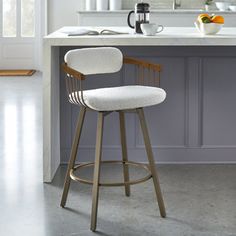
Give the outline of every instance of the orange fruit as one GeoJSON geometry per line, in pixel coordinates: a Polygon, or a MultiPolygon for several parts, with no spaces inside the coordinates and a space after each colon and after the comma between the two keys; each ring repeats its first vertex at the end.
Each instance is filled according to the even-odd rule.
{"type": "Polygon", "coordinates": [[[213,16],[211,20],[213,23],[224,24],[224,17],[219,15],[214,15],[216,16],[213,16]]]}

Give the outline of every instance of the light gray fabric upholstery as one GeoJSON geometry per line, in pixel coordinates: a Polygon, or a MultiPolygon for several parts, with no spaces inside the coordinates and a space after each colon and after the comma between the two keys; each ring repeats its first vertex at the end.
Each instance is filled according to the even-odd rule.
{"type": "MultiPolygon", "coordinates": [[[[83,92],[84,102],[91,108],[98,111],[106,111],[121,110],[132,109],[150,106],[158,104],[164,101],[166,97],[166,93],[163,89],[154,87],[142,86],[135,85],[133,86],[127,86],[115,87],[87,90],[83,92]]],[[[69,95],[71,101],[78,100],[77,95],[78,97],[79,93],[73,93],[69,95]]]]}
{"type": "Polygon", "coordinates": [[[66,53],[64,59],[68,66],[76,70],[85,75],[97,74],[112,73],[117,72],[121,69],[123,62],[123,56],[120,50],[116,48],[112,47],[102,47],[98,48],[90,48],[70,50],[70,51],[66,53]]]}

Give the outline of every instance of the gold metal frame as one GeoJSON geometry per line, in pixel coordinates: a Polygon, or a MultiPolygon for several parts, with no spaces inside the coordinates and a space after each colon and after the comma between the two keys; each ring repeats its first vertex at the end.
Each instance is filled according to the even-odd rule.
{"type": "Polygon", "coordinates": [[[156,64],[142,60],[141,60],[134,58],[128,57],[124,57],[123,61],[125,65],[126,64],[135,65],[138,71],[138,75],[136,83],[142,85],[155,86],[160,87],[160,80],[162,67],[160,64],[156,64]]]}
{"type": "MultiPolygon", "coordinates": [[[[97,221],[99,190],[99,186],[113,187],[124,186],[126,196],[130,196],[130,186],[136,184],[144,182],[151,178],[153,179],[153,182],[161,216],[166,217],[165,207],[158,177],[147,127],[143,110],[142,108],[131,110],[119,111],[120,132],[120,136],[122,151],[122,161],[101,161],[102,145],[103,133],[104,117],[113,112],[98,112],[95,157],[95,162],[87,163],[75,166],[75,162],[83,125],[85,116],[87,110],[93,110],[87,106],[84,99],[82,82],[86,77],[81,73],[69,67],[64,63],[62,67],[67,76],[66,77],[66,85],[69,101],[73,104],[81,105],[81,109],[78,120],[76,131],[73,142],[68,166],[66,174],[62,197],[61,200],[61,207],[65,207],[69,190],[71,179],[87,184],[91,184],[93,186],[92,191],[92,200],[91,223],[90,230],[96,231],[97,221]],[[128,161],[125,125],[125,112],[134,112],[138,115],[144,139],[145,146],[149,164],[145,165],[140,163],[128,161]],[[121,163],[123,167],[124,182],[110,183],[100,183],[100,168],[102,163],[110,163],[117,164],[121,163]],[[130,181],[129,174],[129,165],[134,165],[145,169],[148,173],[148,175],[140,179],[130,181]],[[81,178],[75,175],[76,170],[93,165],[94,169],[93,181],[81,178]]],[[[160,86],[160,77],[161,67],[159,64],[155,64],[132,58],[124,57],[124,63],[137,66],[139,73],[138,80],[142,85],[145,82],[152,83],[152,86],[160,86]],[[144,78],[148,78],[147,82],[144,78]],[[147,77],[144,74],[147,73],[147,77]]]]}
{"type": "MultiPolygon", "coordinates": [[[[136,162],[126,161],[127,162],[121,161],[101,161],[101,165],[102,163],[109,164],[107,163],[116,164],[121,164],[126,166],[129,165],[139,167],[145,169],[148,173],[148,175],[142,178],[136,180],[120,182],[107,183],[103,183],[99,182],[99,186],[111,187],[115,187],[128,186],[138,184],[146,181],[152,178],[152,174],[148,166],[145,164],[140,163],[136,162]]],[[[77,165],[72,169],[70,171],[70,177],[75,181],[77,181],[86,184],[93,185],[93,181],[81,178],[75,175],[75,172],[80,169],[83,168],[91,166],[93,166],[96,164],[93,162],[89,162],[91,163],[86,163],[78,165],[77,165]]]]}

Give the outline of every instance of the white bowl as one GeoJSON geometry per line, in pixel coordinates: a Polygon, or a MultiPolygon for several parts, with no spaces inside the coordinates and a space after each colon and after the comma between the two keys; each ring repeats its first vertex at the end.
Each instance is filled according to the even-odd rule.
{"type": "Polygon", "coordinates": [[[194,23],[199,32],[204,35],[213,35],[219,32],[223,26],[223,24],[213,23],[202,23],[196,22],[194,23]]]}
{"type": "Polygon", "coordinates": [[[236,10],[236,5],[233,5],[229,6],[229,8],[230,10],[235,12],[236,10]]]}
{"type": "Polygon", "coordinates": [[[230,3],[228,2],[215,2],[217,8],[221,11],[225,11],[229,9],[230,3]]]}

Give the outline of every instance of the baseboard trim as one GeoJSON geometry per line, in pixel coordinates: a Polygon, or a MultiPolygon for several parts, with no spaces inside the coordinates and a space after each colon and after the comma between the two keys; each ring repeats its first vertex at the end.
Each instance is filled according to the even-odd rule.
{"type": "MultiPolygon", "coordinates": [[[[228,165],[228,164],[232,165],[236,165],[236,161],[222,162],[183,162],[179,161],[181,162],[156,162],[157,165],[228,165]]],[[[69,163],[65,162],[61,162],[60,165],[66,165],[69,163]]],[[[76,162],[76,164],[87,163],[85,162],[76,162]]],[[[139,163],[148,164],[148,162],[147,162],[141,162],[139,163]]]]}

